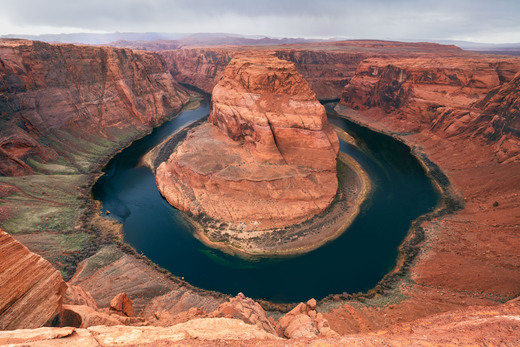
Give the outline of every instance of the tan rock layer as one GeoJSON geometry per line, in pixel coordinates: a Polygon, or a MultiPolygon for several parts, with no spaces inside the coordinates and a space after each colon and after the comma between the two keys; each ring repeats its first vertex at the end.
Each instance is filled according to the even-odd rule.
{"type": "Polygon", "coordinates": [[[25,161],[30,157],[43,161],[57,159],[57,149],[40,139],[59,128],[81,137],[94,133],[111,139],[111,128],[125,129],[150,127],[158,124],[174,111],[179,110],[188,100],[187,93],[173,79],[160,57],[150,52],[135,52],[130,50],[105,47],[81,46],[66,44],[49,44],[41,42],[18,40],[0,40],[0,121],[2,132],[0,139],[0,173],[11,175],[23,174],[32,171],[25,161]]]}
{"type": "Polygon", "coordinates": [[[0,229],[0,330],[8,330],[24,328],[38,328],[53,320],[62,311],[62,297],[67,287],[60,274],[50,263],[39,256],[31,252],[24,246],[0,229]]]}

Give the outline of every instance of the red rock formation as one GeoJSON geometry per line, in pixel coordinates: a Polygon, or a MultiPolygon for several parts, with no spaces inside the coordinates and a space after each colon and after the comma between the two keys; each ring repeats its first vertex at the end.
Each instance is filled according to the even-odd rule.
{"type": "MultiPolygon", "coordinates": [[[[410,131],[416,131],[425,127],[430,127],[439,115],[449,109],[469,111],[475,103],[487,95],[491,90],[512,79],[520,67],[520,58],[503,59],[484,57],[475,58],[471,57],[453,57],[394,59],[368,59],[359,64],[356,75],[345,88],[342,97],[342,104],[357,110],[366,110],[372,108],[381,108],[387,113],[395,113],[400,115],[401,127],[408,127],[410,131]]],[[[467,131],[468,125],[463,122],[458,125],[467,131]]]]}
{"type": "Polygon", "coordinates": [[[128,49],[66,45],[52,45],[40,42],[19,40],[0,40],[0,118],[2,130],[0,140],[0,172],[9,175],[20,175],[31,171],[25,160],[31,157],[41,162],[57,159],[58,153],[66,158],[70,150],[79,144],[75,142],[52,144],[52,135],[63,141],[67,141],[61,130],[75,137],[84,138],[95,135],[104,138],[117,140],[117,129],[142,130],[158,124],[173,112],[179,110],[188,100],[187,93],[176,84],[158,56],[148,52],[135,52],[128,49]]]}
{"type": "Polygon", "coordinates": [[[272,52],[280,59],[294,62],[299,72],[309,84],[318,99],[339,99],[344,87],[355,74],[358,64],[363,60],[370,57],[412,57],[428,55],[432,57],[439,55],[458,55],[463,53],[458,47],[428,43],[409,43],[371,40],[359,41],[349,41],[308,44],[259,47],[251,47],[237,46],[192,48],[186,47],[176,50],[158,52],[165,60],[174,78],[179,82],[188,84],[210,93],[221,78],[227,65],[235,53],[243,50],[254,49],[258,51],[272,52]]]}
{"type": "Polygon", "coordinates": [[[277,326],[277,329],[280,335],[290,339],[307,338],[311,338],[316,336],[325,337],[340,337],[337,333],[331,329],[329,324],[322,314],[316,311],[316,306],[317,304],[315,299],[310,299],[306,304],[302,303],[298,304],[296,307],[279,319],[277,326]]]}
{"type": "Polygon", "coordinates": [[[430,315],[471,305],[496,305],[496,301],[517,297],[520,286],[520,264],[518,234],[520,199],[520,163],[518,155],[518,134],[515,121],[518,95],[518,73],[520,62],[519,58],[480,56],[480,59],[465,59],[441,58],[428,62],[424,60],[368,60],[360,64],[357,75],[345,89],[342,105],[357,107],[359,112],[343,107],[337,109],[356,121],[381,131],[391,132],[414,149],[416,154],[435,163],[447,177],[437,175],[439,182],[458,196],[459,204],[448,200],[448,214],[439,216],[420,225],[426,239],[421,245],[421,255],[409,270],[414,285],[403,285],[399,290],[409,298],[380,310],[346,305],[325,315],[333,328],[340,332],[363,332],[430,315]],[[462,209],[455,212],[457,204],[462,209]]]}
{"type": "Polygon", "coordinates": [[[110,301],[110,310],[114,311],[119,314],[129,317],[135,317],[133,306],[133,302],[129,299],[126,293],[121,293],[117,295],[110,301]]]}
{"type": "Polygon", "coordinates": [[[236,297],[230,298],[228,302],[221,304],[218,309],[208,316],[213,317],[222,317],[240,319],[246,323],[255,325],[269,333],[277,336],[277,333],[275,329],[275,323],[273,319],[267,316],[267,314],[259,304],[250,298],[245,297],[243,293],[239,293],[236,297]]]}
{"type": "Polygon", "coordinates": [[[336,162],[339,145],[337,136],[327,122],[324,107],[319,104],[311,90],[295,69],[294,64],[279,60],[275,57],[244,54],[235,58],[229,65],[223,78],[214,89],[209,123],[201,125],[188,135],[187,139],[177,147],[168,160],[158,167],[156,174],[159,190],[171,204],[180,209],[197,215],[202,213],[216,220],[232,223],[235,229],[245,228],[262,230],[282,227],[302,222],[321,212],[330,205],[337,191],[336,162]]]}
{"type": "Polygon", "coordinates": [[[60,274],[52,265],[41,257],[31,252],[24,246],[0,229],[0,330],[8,330],[26,328],[37,328],[49,323],[62,312],[62,298],[67,287],[60,274]]]}
{"type": "Polygon", "coordinates": [[[191,85],[207,93],[211,93],[215,85],[221,78],[225,68],[234,54],[234,50],[215,48],[210,49],[191,48],[187,49],[183,49],[157,52],[163,57],[172,75],[177,82],[191,85]]]}
{"type": "Polygon", "coordinates": [[[98,310],[97,304],[89,292],[85,291],[84,289],[79,286],[71,285],[69,284],[64,296],[63,300],[63,304],[88,306],[94,310],[98,310]]]}
{"type": "Polygon", "coordinates": [[[65,345],[78,346],[149,345],[165,345],[188,346],[198,345],[283,346],[320,345],[361,346],[387,346],[428,345],[439,346],[452,345],[456,346],[479,345],[517,345],[518,339],[520,306],[516,303],[511,302],[495,307],[473,307],[463,310],[433,315],[429,318],[396,325],[387,329],[379,329],[369,334],[351,334],[335,338],[317,337],[310,339],[280,339],[261,330],[257,327],[246,324],[239,320],[220,318],[195,319],[189,322],[166,327],[145,326],[141,327],[118,326],[112,327],[97,326],[86,329],[66,328],[48,328],[6,331],[0,331],[0,344],[5,345],[17,344],[41,346],[61,346],[65,345]]]}
{"type": "Polygon", "coordinates": [[[86,327],[101,325],[108,326],[125,325],[117,316],[108,314],[94,309],[91,307],[84,305],[63,305],[63,311],[61,315],[60,324],[63,327],[67,327],[88,328],[86,327]]]}

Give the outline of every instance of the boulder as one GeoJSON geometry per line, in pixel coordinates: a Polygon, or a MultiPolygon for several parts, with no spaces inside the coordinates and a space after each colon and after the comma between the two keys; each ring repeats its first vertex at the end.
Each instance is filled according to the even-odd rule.
{"type": "Polygon", "coordinates": [[[275,323],[273,319],[267,316],[267,314],[261,306],[257,302],[250,298],[246,297],[243,293],[239,293],[236,297],[230,298],[228,302],[221,304],[218,309],[209,315],[211,317],[220,317],[240,319],[246,323],[255,325],[269,333],[278,336],[275,327],[275,323]]]}
{"type": "Polygon", "coordinates": [[[121,293],[117,295],[110,301],[110,310],[118,313],[127,317],[135,317],[132,300],[129,299],[126,293],[121,293]]]}
{"type": "Polygon", "coordinates": [[[306,304],[300,303],[289,312],[280,318],[276,327],[279,335],[290,339],[305,338],[309,338],[318,336],[323,337],[337,337],[339,336],[335,331],[330,328],[328,321],[324,318],[322,314],[316,311],[317,304],[315,299],[309,299],[306,304]]]}

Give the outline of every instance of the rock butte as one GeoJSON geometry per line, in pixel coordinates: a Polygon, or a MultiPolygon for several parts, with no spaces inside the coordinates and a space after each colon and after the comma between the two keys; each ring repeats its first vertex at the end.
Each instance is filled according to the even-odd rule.
{"type": "Polygon", "coordinates": [[[209,121],[193,130],[164,163],[157,168],[156,179],[160,192],[173,206],[196,215],[203,214],[215,220],[231,223],[231,229],[264,230],[284,227],[300,223],[325,210],[333,200],[337,190],[336,163],[339,147],[338,137],[327,122],[325,110],[293,64],[265,54],[242,53],[231,60],[223,76],[213,91],[209,121]]]}

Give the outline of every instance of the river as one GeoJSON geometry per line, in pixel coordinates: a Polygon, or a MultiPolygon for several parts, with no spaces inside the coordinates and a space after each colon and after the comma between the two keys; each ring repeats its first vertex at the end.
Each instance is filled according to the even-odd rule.
{"type": "Polygon", "coordinates": [[[122,222],[126,242],[157,264],[198,287],[234,295],[241,292],[250,297],[278,302],[290,302],[305,301],[312,297],[320,299],[330,294],[366,291],[374,287],[395,265],[398,254],[398,247],[406,236],[413,220],[437,207],[440,196],[419,162],[404,144],[386,135],[375,132],[335,116],[329,116],[329,121],[351,134],[357,140],[358,148],[340,140],[341,150],[357,160],[370,177],[373,191],[363,205],[360,213],[346,232],[335,240],[312,252],[295,257],[266,259],[250,261],[228,255],[205,246],[193,237],[192,228],[181,213],[169,205],[159,193],[152,170],[139,164],[142,156],[172,133],[209,114],[209,101],[204,101],[198,109],[185,111],[119,153],[105,166],[105,173],[95,184],[92,191],[94,198],[102,202],[102,213],[109,209],[110,217],[122,222]]]}

